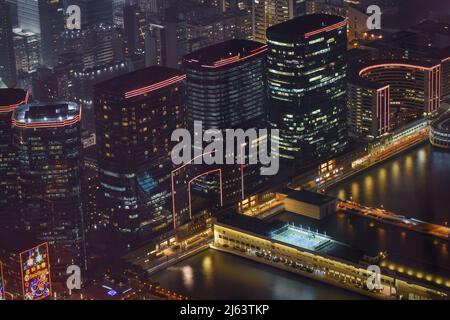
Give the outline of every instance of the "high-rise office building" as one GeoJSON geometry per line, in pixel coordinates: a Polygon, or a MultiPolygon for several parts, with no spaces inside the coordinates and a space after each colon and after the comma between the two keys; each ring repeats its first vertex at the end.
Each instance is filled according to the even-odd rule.
{"type": "MultiPolygon", "coordinates": [[[[195,121],[202,121],[203,130],[215,129],[221,130],[224,137],[226,129],[237,129],[266,128],[266,79],[265,75],[267,46],[255,41],[234,39],[201,49],[185,56],[183,60],[183,66],[187,74],[187,109],[188,127],[192,132],[195,121]]],[[[250,165],[244,167],[229,165],[225,165],[223,169],[223,199],[226,204],[241,200],[264,183],[265,179],[260,174],[258,166],[250,165]]],[[[246,141],[247,145],[258,143],[255,141],[246,141]]]]}
{"type": "Polygon", "coordinates": [[[162,20],[158,21],[155,23],[151,22],[147,31],[145,42],[146,59],[145,57],[147,66],[156,64],[173,68],[180,68],[183,56],[187,53],[188,47],[187,21],[184,15],[180,15],[178,9],[174,7],[165,8],[165,13],[162,20]]]}
{"type": "Polygon", "coordinates": [[[254,40],[259,42],[266,43],[266,30],[271,26],[282,23],[296,17],[306,14],[306,0],[253,0],[253,6],[254,40]]]}
{"type": "Polygon", "coordinates": [[[145,48],[145,35],[146,19],[145,15],[141,10],[138,5],[134,4],[135,5],[125,5],[123,11],[124,29],[125,55],[130,56],[141,53],[145,48]]]}
{"type": "Polygon", "coordinates": [[[14,48],[16,59],[16,68],[18,75],[27,73],[33,71],[37,69],[40,63],[40,43],[39,36],[35,34],[30,31],[24,31],[19,28],[13,29],[14,35],[14,48]]]}
{"type": "Polygon", "coordinates": [[[352,79],[348,84],[347,92],[348,122],[349,135],[353,138],[367,142],[373,141],[380,138],[390,131],[390,121],[391,117],[390,110],[390,86],[361,79],[352,79]]]}
{"type": "Polygon", "coordinates": [[[0,79],[9,87],[13,87],[16,83],[17,79],[16,68],[16,64],[14,52],[12,25],[10,17],[10,6],[2,0],[0,0],[0,79]]]}
{"type": "Polygon", "coordinates": [[[32,32],[39,35],[41,40],[41,55],[42,63],[48,67],[52,67],[56,65],[58,55],[61,51],[62,43],[61,36],[64,30],[65,22],[65,15],[62,0],[18,0],[18,19],[20,28],[24,30],[32,32]]]}
{"type": "Polygon", "coordinates": [[[63,261],[79,261],[83,246],[83,223],[81,197],[81,168],[82,162],[81,119],[81,106],[71,102],[57,102],[44,104],[27,104],[15,109],[12,118],[13,141],[18,157],[18,178],[21,227],[32,234],[41,241],[48,241],[59,252],[72,252],[69,256],[58,256],[63,261]]]}
{"type": "Polygon", "coordinates": [[[26,91],[19,89],[0,89],[0,194],[2,195],[0,198],[0,223],[5,226],[7,222],[3,219],[8,219],[9,222],[17,222],[14,218],[18,219],[18,216],[12,217],[17,208],[17,167],[16,163],[17,155],[13,147],[12,142],[11,118],[13,111],[21,105],[28,102],[28,94],[26,91]]]}
{"type": "Polygon", "coordinates": [[[102,209],[109,218],[109,224],[129,244],[139,240],[139,236],[147,236],[146,240],[169,229],[172,225],[170,176],[173,166],[170,155],[173,145],[170,138],[175,129],[185,127],[185,75],[177,70],[164,67],[154,66],[119,76],[96,85],[94,91],[94,106],[96,114],[96,127],[98,152],[99,177],[102,209]]]}
{"type": "Polygon", "coordinates": [[[337,16],[318,14],[299,17],[272,27],[268,29],[268,68],[269,117],[272,128],[280,130],[280,160],[287,165],[307,166],[321,160],[331,158],[345,150],[347,143],[346,116],[346,76],[347,72],[346,51],[347,40],[345,19],[337,16]]]}
{"type": "Polygon", "coordinates": [[[201,17],[198,19],[189,21],[187,25],[188,39],[189,39],[188,48],[189,52],[192,52],[208,46],[232,39],[242,39],[253,40],[253,35],[252,16],[250,12],[243,10],[231,10],[226,12],[206,17],[201,17]]]}

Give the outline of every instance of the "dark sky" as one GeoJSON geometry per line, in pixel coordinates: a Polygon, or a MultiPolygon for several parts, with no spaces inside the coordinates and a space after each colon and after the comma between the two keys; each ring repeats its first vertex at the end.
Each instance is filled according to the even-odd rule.
{"type": "Polygon", "coordinates": [[[418,22],[422,19],[427,18],[432,11],[450,15],[450,0],[400,0],[400,7],[398,15],[396,18],[398,22],[402,24],[404,28],[405,27],[418,22]]]}

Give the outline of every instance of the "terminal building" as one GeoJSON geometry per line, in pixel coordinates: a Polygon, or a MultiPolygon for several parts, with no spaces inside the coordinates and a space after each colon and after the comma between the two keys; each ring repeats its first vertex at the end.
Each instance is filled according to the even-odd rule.
{"type": "Polygon", "coordinates": [[[441,285],[432,286],[402,275],[394,274],[382,268],[380,286],[371,291],[367,287],[367,279],[372,273],[367,271],[367,267],[375,262],[363,252],[340,242],[326,235],[311,231],[307,228],[276,220],[270,222],[232,212],[226,212],[216,218],[214,225],[214,248],[241,256],[251,260],[298,274],[302,276],[354,291],[360,294],[379,299],[447,299],[449,294],[445,287],[444,282],[440,281],[441,285]]]}
{"type": "Polygon", "coordinates": [[[433,146],[440,148],[446,149],[450,149],[450,112],[447,112],[431,123],[430,136],[430,141],[433,146]]]}
{"type": "Polygon", "coordinates": [[[276,198],[284,203],[284,210],[318,220],[320,220],[336,212],[337,199],[333,197],[322,194],[304,190],[299,191],[291,189],[285,189],[277,193],[276,198]]]}

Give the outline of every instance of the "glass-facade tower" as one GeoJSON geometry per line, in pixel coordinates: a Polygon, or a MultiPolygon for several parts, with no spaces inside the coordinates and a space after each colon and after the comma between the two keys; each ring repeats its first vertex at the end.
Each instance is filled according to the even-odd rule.
{"type": "Polygon", "coordinates": [[[320,161],[329,159],[345,150],[347,143],[346,116],[346,75],[347,71],[346,52],[347,39],[345,19],[337,16],[319,14],[300,17],[272,27],[268,29],[268,68],[269,117],[272,128],[280,130],[280,160],[288,167],[303,167],[313,165],[320,161]]]}

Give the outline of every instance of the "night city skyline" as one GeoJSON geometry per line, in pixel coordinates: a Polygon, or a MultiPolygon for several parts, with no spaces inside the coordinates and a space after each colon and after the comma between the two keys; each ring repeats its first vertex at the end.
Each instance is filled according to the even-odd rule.
{"type": "Polygon", "coordinates": [[[154,304],[182,318],[255,316],[272,318],[280,300],[450,300],[450,204],[447,194],[450,171],[450,3],[445,1],[393,0],[0,0],[0,300],[63,300],[172,300],[175,307],[154,304]],[[227,300],[227,304],[207,304],[227,300]]]}

